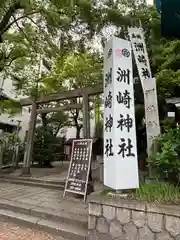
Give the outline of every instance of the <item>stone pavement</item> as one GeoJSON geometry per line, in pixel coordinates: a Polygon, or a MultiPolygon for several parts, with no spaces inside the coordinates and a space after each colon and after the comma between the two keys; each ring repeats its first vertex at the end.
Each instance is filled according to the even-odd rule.
{"type": "Polygon", "coordinates": [[[87,205],[80,199],[75,198],[73,197],[69,197],[63,198],[63,193],[61,190],[51,189],[46,189],[42,187],[36,187],[20,185],[8,183],[2,183],[4,182],[0,183],[0,199],[4,199],[19,203],[28,205],[28,204],[35,207],[41,207],[50,209],[54,210],[58,212],[64,211],[64,209],[70,213],[77,213],[80,215],[86,215],[87,213],[87,205]]]}
{"type": "Polygon", "coordinates": [[[7,240],[16,240],[15,235],[18,235],[17,240],[32,240],[28,238],[29,231],[35,236],[39,237],[31,239],[35,240],[42,239],[62,240],[62,238],[70,240],[84,240],[87,235],[87,225],[88,215],[87,204],[83,203],[83,198],[81,199],[71,195],[67,197],[63,198],[63,191],[56,189],[49,189],[38,186],[28,186],[19,184],[0,182],[0,236],[0,240],[4,240],[4,233],[1,238],[1,233],[8,232],[7,240]],[[14,233],[6,231],[6,227],[9,229],[16,229],[16,234],[14,233]],[[11,228],[11,224],[7,222],[10,221],[19,225],[11,228]],[[30,226],[34,229],[29,230],[25,228],[21,226],[30,226]],[[44,232],[49,232],[55,234],[58,238],[48,234],[44,232]],[[5,221],[5,225],[1,225],[1,221],[5,221]],[[18,234],[22,231],[23,238],[18,234]],[[42,229],[42,232],[38,231],[42,229]]]}
{"type": "Polygon", "coordinates": [[[61,237],[57,236],[53,236],[45,232],[36,230],[15,224],[9,222],[1,221],[0,222],[0,240],[63,240],[61,237]]]}
{"type": "MultiPolygon", "coordinates": [[[[69,165],[69,162],[63,162],[63,164],[60,162],[54,162],[51,164],[55,167],[51,168],[42,168],[32,167],[31,170],[31,177],[25,177],[29,179],[34,179],[44,181],[59,181],[64,180],[66,179],[69,165]]],[[[14,170],[12,173],[6,173],[6,171],[5,170],[4,175],[9,176],[16,177],[20,177],[22,173],[22,168],[14,170]]]]}

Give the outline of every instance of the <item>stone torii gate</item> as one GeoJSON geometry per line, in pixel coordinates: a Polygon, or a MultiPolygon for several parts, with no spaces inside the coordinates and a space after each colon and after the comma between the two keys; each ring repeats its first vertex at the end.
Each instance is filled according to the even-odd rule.
{"type": "Polygon", "coordinates": [[[46,113],[62,111],[73,109],[82,109],[83,111],[83,138],[90,138],[90,126],[89,105],[89,96],[95,95],[103,93],[103,85],[96,85],[96,86],[84,88],[77,89],[65,92],[62,92],[50,95],[40,97],[36,100],[32,98],[21,99],[20,101],[22,106],[27,106],[31,105],[32,107],[29,125],[28,135],[27,138],[27,142],[24,157],[22,174],[25,175],[29,175],[30,173],[30,168],[33,149],[33,145],[37,115],[39,113],[46,113]],[[75,98],[79,98],[77,97],[82,97],[82,104],[68,104],[64,106],[51,108],[47,108],[39,109],[39,105],[46,103],[64,100],[69,100],[75,98]]]}

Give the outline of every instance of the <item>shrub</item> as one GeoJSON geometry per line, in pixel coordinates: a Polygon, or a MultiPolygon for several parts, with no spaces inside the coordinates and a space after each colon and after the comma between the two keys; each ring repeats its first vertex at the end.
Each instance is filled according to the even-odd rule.
{"type": "Polygon", "coordinates": [[[19,138],[16,134],[16,132],[12,133],[9,133],[4,135],[4,136],[1,140],[1,144],[3,144],[3,158],[2,162],[4,166],[5,165],[12,164],[16,157],[15,158],[16,150],[16,146],[21,144],[21,142],[19,138]]]}
{"type": "Polygon", "coordinates": [[[129,197],[133,199],[150,202],[169,203],[180,203],[180,188],[171,184],[165,183],[153,183],[149,184],[141,184],[139,188],[132,192],[129,197]]]}
{"type": "Polygon", "coordinates": [[[51,162],[59,160],[61,160],[61,156],[63,155],[64,151],[64,145],[65,139],[63,138],[59,138],[53,135],[50,128],[47,128],[47,131],[43,131],[43,129],[44,128],[40,127],[36,129],[34,145],[33,158],[33,162],[37,162],[41,165],[43,165],[49,167],[51,166],[51,162]]]}
{"type": "Polygon", "coordinates": [[[123,198],[128,199],[141,201],[158,203],[173,204],[179,204],[180,202],[180,187],[167,183],[162,183],[155,181],[154,183],[146,184],[140,184],[140,187],[137,189],[124,192],[124,194],[118,195],[115,190],[112,190],[106,189],[102,191],[101,190],[100,197],[101,195],[104,200],[105,197],[116,198],[123,198]]]}
{"type": "Polygon", "coordinates": [[[161,179],[166,179],[170,182],[174,184],[179,184],[180,180],[180,128],[175,128],[177,129],[170,129],[159,137],[158,137],[154,143],[155,148],[153,152],[152,153],[149,163],[156,172],[160,178],[161,179]]]}
{"type": "Polygon", "coordinates": [[[167,118],[162,121],[161,122],[161,129],[163,133],[169,131],[170,128],[173,129],[177,128],[176,127],[176,123],[174,119],[175,118],[167,118]]]}

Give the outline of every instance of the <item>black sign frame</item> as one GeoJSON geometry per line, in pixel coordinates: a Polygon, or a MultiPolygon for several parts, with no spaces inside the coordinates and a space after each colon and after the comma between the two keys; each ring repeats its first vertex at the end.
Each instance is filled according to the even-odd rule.
{"type": "MultiPolygon", "coordinates": [[[[77,140],[73,140],[71,156],[70,164],[69,165],[68,174],[65,185],[63,197],[65,197],[66,193],[67,192],[77,194],[84,195],[84,201],[86,201],[87,194],[87,190],[89,178],[90,170],[91,166],[92,150],[92,146],[93,140],[91,139],[81,139],[77,140]],[[81,180],[76,178],[71,177],[71,173],[73,168],[73,165],[76,160],[74,158],[76,149],[78,149],[77,145],[82,146],[85,148],[81,148],[82,149],[88,149],[88,153],[87,160],[83,160],[83,156],[76,156],[82,164],[82,162],[87,161],[87,170],[85,171],[86,175],[84,181],[83,179],[81,180]],[[69,189],[71,183],[74,182],[76,181],[74,180],[81,181],[81,185],[84,190],[84,191],[77,190],[73,190],[69,189]],[[85,147],[85,143],[87,147],[85,147]]],[[[80,146],[79,148],[80,149],[80,146]]],[[[77,166],[77,163],[76,164],[77,166]]]]}

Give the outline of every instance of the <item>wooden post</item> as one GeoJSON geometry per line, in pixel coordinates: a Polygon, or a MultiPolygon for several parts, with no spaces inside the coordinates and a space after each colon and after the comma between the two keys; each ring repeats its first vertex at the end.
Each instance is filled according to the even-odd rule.
{"type": "Polygon", "coordinates": [[[4,153],[3,155],[4,151],[4,145],[3,141],[4,140],[0,141],[0,171],[1,171],[3,164],[3,157],[4,153]]]}
{"type": "Polygon", "coordinates": [[[37,112],[37,105],[34,101],[32,104],[31,116],[30,117],[29,128],[28,132],[26,148],[24,156],[23,166],[22,175],[30,175],[30,170],[32,155],[34,139],[35,128],[36,124],[37,112]]]}
{"type": "Polygon", "coordinates": [[[85,139],[89,139],[90,137],[90,121],[89,106],[89,99],[88,95],[86,91],[84,91],[83,96],[83,104],[82,102],[83,106],[83,138],[85,139]]]}

